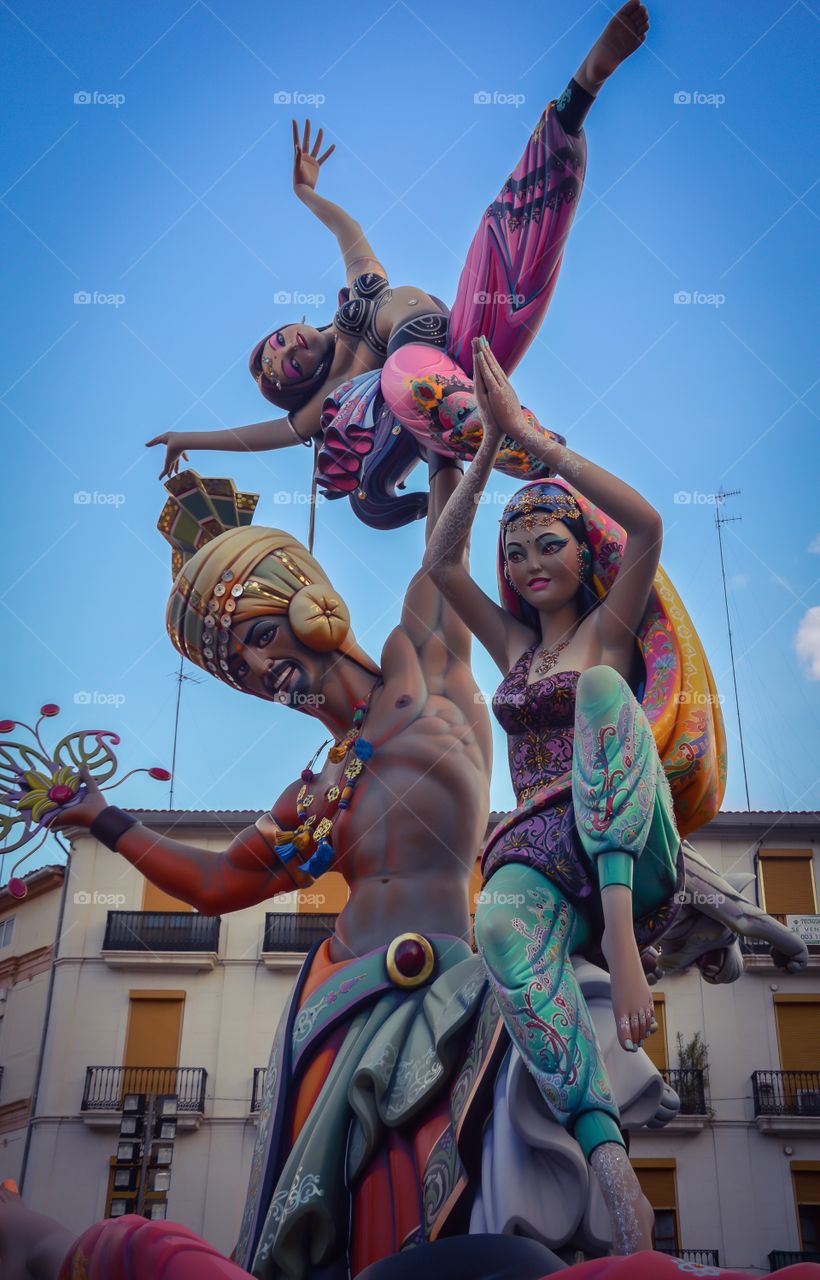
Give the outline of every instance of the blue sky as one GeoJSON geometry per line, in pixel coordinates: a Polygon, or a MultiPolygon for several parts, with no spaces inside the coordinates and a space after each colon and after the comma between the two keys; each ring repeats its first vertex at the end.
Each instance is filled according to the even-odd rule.
{"type": "MultiPolygon", "coordinates": [[[[290,114],[309,112],[337,145],[318,188],[360,219],[395,283],[416,284],[451,302],[474,225],[517,158],[544,103],[560,92],[610,14],[604,3],[435,4],[422,0],[292,9],[219,1],[70,6],[18,2],[0,9],[7,130],[0,209],[6,294],[0,351],[6,491],[2,514],[6,569],[0,596],[6,674],[0,715],[29,720],[46,699],[64,707],[49,733],[90,725],[120,732],[122,767],[170,763],[177,659],[163,628],[170,562],[154,524],[162,504],[161,453],[142,444],[161,430],[237,425],[269,416],[244,366],[259,335],[307,310],[310,322],[329,321],[341,276],[333,238],[291,194],[290,114]],[[326,294],[325,305],[303,308],[274,304],[278,291],[326,294]]],[[[814,808],[820,798],[820,537],[816,373],[818,199],[812,149],[817,16],[803,0],[720,5],[655,0],[648,44],[609,81],[588,120],[588,177],[550,313],[514,379],[520,398],[576,448],[631,482],[665,517],[664,562],[699,629],[725,700],[731,758],[726,808],[745,808],[711,494],[721,486],[742,491],[726,505],[725,550],[752,808],[814,808]]],[[[175,797],[178,807],[266,808],[322,741],[315,722],[238,694],[193,670],[183,696],[175,797]]],[[[423,548],[421,525],[380,536],[362,526],[344,502],[319,507],[316,552],[347,599],[360,640],[377,655],[423,548]]],[[[308,451],[299,448],[265,455],[193,455],[196,468],[262,494],[256,520],[306,535],[308,507],[291,497],[308,489],[308,451]]],[[[477,578],[492,591],[496,517],[481,510],[472,553],[477,578]]],[[[164,807],[169,789],[138,775],[117,792],[121,805],[164,807]]],[[[492,799],[498,809],[513,800],[499,731],[492,799]]],[[[474,668],[484,690],[498,683],[491,661],[478,649],[474,668]]]]}

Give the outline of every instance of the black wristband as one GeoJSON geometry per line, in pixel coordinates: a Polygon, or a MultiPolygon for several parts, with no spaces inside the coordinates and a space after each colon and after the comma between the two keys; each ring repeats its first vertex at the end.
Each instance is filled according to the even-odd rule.
{"type": "Polygon", "coordinates": [[[555,109],[566,133],[572,135],[578,135],[591,106],[596,98],[586,90],[572,77],[562,95],[557,99],[555,109]]]}
{"type": "Polygon", "coordinates": [[[116,844],[125,833],[137,824],[137,820],[131,815],[115,806],[108,806],[98,814],[89,827],[90,834],[109,849],[116,852],[116,844]]]}

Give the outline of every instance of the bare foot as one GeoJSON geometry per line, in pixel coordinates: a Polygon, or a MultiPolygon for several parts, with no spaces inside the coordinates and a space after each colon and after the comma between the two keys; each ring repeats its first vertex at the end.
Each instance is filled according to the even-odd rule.
{"type": "Polygon", "coordinates": [[[612,1005],[616,1021],[618,1039],[623,1048],[636,1052],[646,1038],[657,1029],[654,1011],[654,1003],[642,961],[633,936],[613,934],[605,929],[601,945],[610,972],[612,1005]]]}
{"type": "Polygon", "coordinates": [[[8,1179],[0,1187],[0,1275],[3,1280],[57,1280],[59,1269],[77,1238],[53,1219],[30,1209],[8,1179]]]}
{"type": "Polygon", "coordinates": [[[653,1248],[654,1211],[644,1195],[624,1148],[619,1143],[607,1142],[595,1148],[589,1159],[598,1179],[610,1218],[614,1253],[618,1255],[628,1255],[653,1248]]]}
{"type": "Polygon", "coordinates": [[[596,94],[606,80],[626,58],[630,56],[644,42],[649,26],[649,17],[647,9],[639,0],[628,0],[610,21],[586,57],[575,77],[576,81],[590,93],[596,94]]]}

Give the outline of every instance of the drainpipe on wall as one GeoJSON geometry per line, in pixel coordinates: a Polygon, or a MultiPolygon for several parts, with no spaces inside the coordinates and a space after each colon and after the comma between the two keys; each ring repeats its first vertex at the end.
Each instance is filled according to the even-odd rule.
{"type": "Polygon", "coordinates": [[[65,874],[58,916],[56,933],[49,972],[49,979],[44,1020],[34,1084],[26,1129],[21,1167],[18,1182],[20,1194],[23,1194],[35,1114],[38,1100],[44,1060],[44,1054],[49,1026],[53,995],[56,963],[62,930],[68,886],[70,878],[71,856],[71,849],[66,847],[56,833],[51,833],[66,854],[65,874]]]}

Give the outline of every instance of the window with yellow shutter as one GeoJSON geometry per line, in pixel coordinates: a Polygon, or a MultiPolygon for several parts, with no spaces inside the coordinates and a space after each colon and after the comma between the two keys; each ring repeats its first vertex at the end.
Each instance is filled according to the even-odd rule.
{"type": "Polygon", "coordinates": [[[820,1253],[820,1164],[801,1161],[796,1161],[791,1163],[796,1208],[800,1232],[801,1248],[803,1252],[820,1253]]]}
{"type": "Polygon", "coordinates": [[[659,1161],[634,1159],[632,1163],[642,1190],[653,1209],[655,1214],[654,1238],[656,1250],[676,1255],[679,1251],[679,1236],[676,1188],[676,1163],[674,1159],[666,1159],[659,1161]]]}
{"type": "Polygon", "coordinates": [[[817,915],[817,909],[811,850],[792,849],[784,850],[762,848],[759,852],[761,881],[761,901],[767,913],[785,922],[786,915],[817,915]]]}

